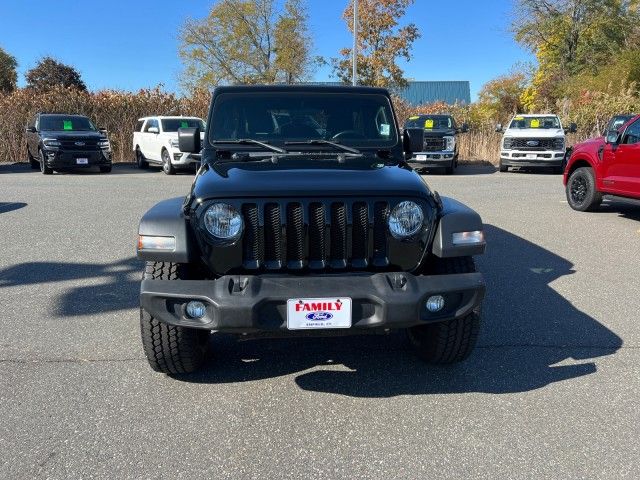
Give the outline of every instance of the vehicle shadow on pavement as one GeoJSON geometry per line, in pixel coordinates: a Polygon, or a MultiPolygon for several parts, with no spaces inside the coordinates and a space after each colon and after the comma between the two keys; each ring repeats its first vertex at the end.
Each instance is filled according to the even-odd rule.
{"type": "Polygon", "coordinates": [[[23,208],[27,206],[27,203],[21,202],[0,202],[0,214],[5,213],[6,213],[17,210],[23,208]]]}
{"type": "Polygon", "coordinates": [[[397,333],[386,336],[364,336],[339,338],[256,340],[240,342],[226,336],[215,336],[211,344],[213,352],[212,359],[201,373],[178,377],[184,381],[200,383],[224,383],[250,381],[298,373],[294,381],[301,389],[358,397],[389,397],[393,396],[476,392],[505,393],[530,391],[553,383],[596,373],[595,358],[613,354],[622,346],[622,339],[596,320],[576,308],[550,286],[555,279],[574,273],[571,262],[541,247],[497,227],[485,225],[489,251],[477,261],[487,283],[487,295],[484,306],[484,318],[478,347],[469,359],[458,365],[437,367],[425,365],[413,355],[404,335],[397,333]]]}
{"type": "Polygon", "coordinates": [[[63,293],[58,295],[53,306],[53,314],[62,317],[69,316],[92,315],[138,307],[138,296],[142,267],[140,261],[132,257],[120,261],[104,264],[86,263],[40,262],[23,263],[0,270],[0,288],[15,286],[74,281],[75,285],[69,288],[65,288],[63,293]]]}

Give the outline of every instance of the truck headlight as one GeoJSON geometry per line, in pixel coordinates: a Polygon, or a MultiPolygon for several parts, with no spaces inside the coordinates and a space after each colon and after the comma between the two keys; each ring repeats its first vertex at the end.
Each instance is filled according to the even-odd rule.
{"type": "Polygon", "coordinates": [[[445,136],[444,138],[446,142],[446,150],[453,151],[455,148],[455,137],[453,136],[445,136]]]}
{"type": "Polygon", "coordinates": [[[503,139],[503,148],[507,150],[512,149],[513,139],[508,137],[503,139]]]}
{"type": "Polygon", "coordinates": [[[242,233],[243,225],[242,215],[232,206],[224,203],[215,203],[208,208],[204,215],[204,225],[208,232],[214,237],[218,239],[232,242],[238,239],[242,233]]]}
{"type": "Polygon", "coordinates": [[[102,149],[109,150],[112,148],[108,139],[102,139],[98,141],[98,147],[102,149]]]}
{"type": "Polygon", "coordinates": [[[61,143],[58,139],[52,138],[44,138],[42,142],[45,147],[50,148],[57,148],[61,147],[61,143]]]}
{"type": "Polygon", "coordinates": [[[554,149],[557,150],[564,150],[565,148],[565,139],[563,138],[558,138],[554,139],[554,149]]]}
{"type": "Polygon", "coordinates": [[[171,139],[169,142],[171,147],[176,148],[176,149],[179,148],[179,140],[177,139],[171,139]]]}
{"type": "Polygon", "coordinates": [[[424,219],[424,214],[421,207],[412,201],[403,201],[394,207],[390,214],[388,221],[389,230],[393,237],[397,239],[408,239],[417,233],[422,227],[424,219]]]}

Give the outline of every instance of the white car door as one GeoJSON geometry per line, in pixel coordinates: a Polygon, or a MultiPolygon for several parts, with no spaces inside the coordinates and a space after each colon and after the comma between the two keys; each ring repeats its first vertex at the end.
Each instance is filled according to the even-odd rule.
{"type": "Polygon", "coordinates": [[[147,159],[156,162],[160,162],[161,160],[160,154],[161,148],[161,143],[159,139],[160,135],[160,122],[155,118],[150,118],[145,126],[143,136],[144,154],[147,159]]]}

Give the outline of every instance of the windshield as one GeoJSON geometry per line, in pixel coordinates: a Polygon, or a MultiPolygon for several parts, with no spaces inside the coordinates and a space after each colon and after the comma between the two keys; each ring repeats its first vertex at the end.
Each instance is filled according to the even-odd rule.
{"type": "Polygon", "coordinates": [[[413,116],[408,119],[405,124],[405,128],[414,128],[435,129],[454,129],[452,117],[443,115],[421,115],[419,116],[413,116]]]}
{"type": "Polygon", "coordinates": [[[554,116],[540,116],[538,117],[515,117],[512,121],[509,128],[514,129],[561,129],[558,117],[554,116]]]}
{"type": "Polygon", "coordinates": [[[221,94],[217,97],[213,110],[209,136],[211,141],[249,139],[281,145],[293,141],[327,140],[348,145],[369,146],[373,147],[392,146],[397,143],[397,133],[389,99],[382,95],[344,93],[272,92],[238,93],[221,94]]]}
{"type": "Polygon", "coordinates": [[[202,132],[206,129],[204,123],[201,119],[193,118],[178,118],[174,119],[161,119],[163,133],[164,132],[177,132],[181,128],[200,128],[202,132]]]}
{"type": "Polygon", "coordinates": [[[77,116],[51,115],[40,116],[39,127],[40,131],[96,131],[97,129],[88,118],[77,116]]]}
{"type": "Polygon", "coordinates": [[[608,127],[607,126],[607,131],[616,131],[629,120],[633,118],[635,116],[633,115],[619,115],[621,116],[616,116],[612,118],[608,127]]]}

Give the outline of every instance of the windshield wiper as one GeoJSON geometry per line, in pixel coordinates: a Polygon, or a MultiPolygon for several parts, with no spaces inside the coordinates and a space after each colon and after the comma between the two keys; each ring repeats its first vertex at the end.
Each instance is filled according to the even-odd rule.
{"type": "Polygon", "coordinates": [[[262,142],[252,139],[238,139],[236,140],[216,140],[211,143],[214,144],[244,144],[257,145],[274,152],[284,154],[288,153],[287,151],[281,148],[262,142]]]}
{"type": "Polygon", "coordinates": [[[286,145],[329,145],[337,149],[351,153],[356,154],[360,154],[361,152],[354,148],[348,147],[344,145],[326,140],[320,139],[312,139],[305,141],[290,141],[283,143],[286,145]]]}

